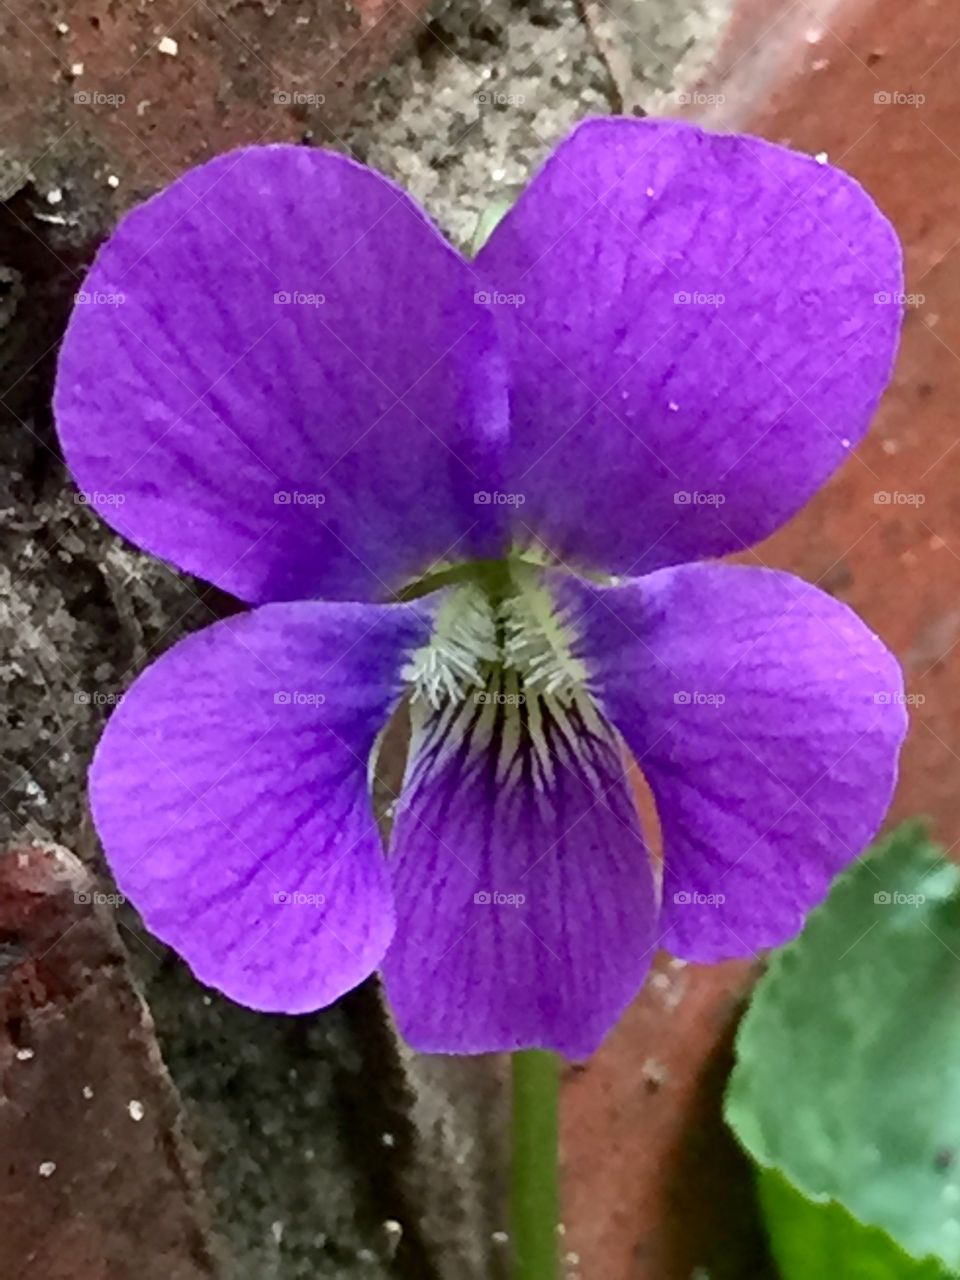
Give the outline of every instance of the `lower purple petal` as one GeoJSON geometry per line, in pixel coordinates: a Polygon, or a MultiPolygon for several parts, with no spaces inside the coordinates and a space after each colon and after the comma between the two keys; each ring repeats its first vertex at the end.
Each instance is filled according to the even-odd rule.
{"type": "Polygon", "coordinates": [[[471,1053],[543,1047],[580,1059],[593,1052],[642,983],[652,955],[655,900],[651,871],[618,739],[594,714],[573,709],[567,714],[534,698],[522,705],[500,702],[496,694],[428,717],[415,728],[402,801],[392,840],[392,866],[398,918],[397,931],[383,966],[388,992],[403,1035],[417,1049],[428,1052],[471,1053]]]}
{"type": "Polygon", "coordinates": [[[403,690],[399,673],[410,650],[424,642],[429,630],[429,609],[420,606],[274,604],[217,624],[178,643],[139,677],[110,720],[96,754],[89,785],[95,822],[119,887],[140,911],[148,927],[183,956],[198,977],[244,1005],[268,1011],[305,1012],[329,1003],[376,968],[393,934],[393,902],[367,787],[367,763],[376,738],[403,690]]]}
{"type": "Polygon", "coordinates": [[[591,675],[592,692],[633,751],[656,797],[664,842],[664,946],[686,959],[710,962],[780,944],[799,932],[807,912],[824,897],[834,876],[861,852],[880,826],[891,796],[906,722],[901,673],[895,659],[847,606],[787,574],[760,569],[703,565],[664,570],[616,587],[600,588],[566,579],[556,587],[591,675]]]}

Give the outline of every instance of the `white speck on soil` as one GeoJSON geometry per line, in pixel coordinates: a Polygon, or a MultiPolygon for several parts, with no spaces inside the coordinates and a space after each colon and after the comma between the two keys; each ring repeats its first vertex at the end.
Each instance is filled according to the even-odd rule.
{"type": "Polygon", "coordinates": [[[45,1161],[39,1165],[38,1172],[41,1177],[47,1178],[51,1177],[56,1170],[57,1166],[54,1161],[45,1161]]]}
{"type": "Polygon", "coordinates": [[[642,1065],[641,1074],[646,1084],[653,1089],[659,1089],[669,1080],[669,1074],[665,1067],[653,1058],[647,1058],[642,1065]]]}
{"type": "Polygon", "coordinates": [[[128,1104],[127,1109],[132,1120],[139,1122],[144,1118],[145,1110],[142,1102],[136,1099],[131,1099],[128,1104]]]}
{"type": "Polygon", "coordinates": [[[107,178],[107,185],[114,189],[118,188],[120,184],[120,180],[118,176],[114,174],[110,174],[107,178]]]}
{"type": "Polygon", "coordinates": [[[94,1096],[94,1091],[90,1085],[84,1085],[82,1089],[82,1096],[87,1100],[91,1100],[94,1096]]]}
{"type": "Polygon", "coordinates": [[[17,1050],[16,1057],[19,1061],[28,1061],[34,1058],[35,1054],[33,1049],[25,1047],[17,1050]]]}
{"type": "Polygon", "coordinates": [[[46,197],[47,202],[51,205],[59,204],[63,198],[63,194],[61,189],[58,187],[47,192],[46,197]]]}
{"type": "Polygon", "coordinates": [[[170,56],[177,56],[179,46],[176,40],[168,36],[164,36],[158,43],[158,51],[162,54],[170,56]]]}

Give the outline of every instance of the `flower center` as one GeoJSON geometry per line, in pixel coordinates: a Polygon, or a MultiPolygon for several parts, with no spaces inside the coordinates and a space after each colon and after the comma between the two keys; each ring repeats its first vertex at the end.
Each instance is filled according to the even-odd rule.
{"type": "MultiPolygon", "coordinates": [[[[415,701],[420,699],[436,710],[448,702],[460,703],[477,691],[512,688],[531,697],[552,696],[564,705],[573,702],[586,683],[586,669],[573,652],[574,633],[562,617],[539,567],[516,557],[504,561],[478,562],[451,570],[422,585],[431,590],[446,584],[449,593],[439,611],[432,636],[426,645],[412,654],[404,673],[415,701]]],[[[423,593],[414,589],[406,597],[423,593]]]]}

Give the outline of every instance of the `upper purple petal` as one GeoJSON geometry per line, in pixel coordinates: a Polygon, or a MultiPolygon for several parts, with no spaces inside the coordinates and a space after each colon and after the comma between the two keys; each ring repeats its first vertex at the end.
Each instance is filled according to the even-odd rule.
{"type": "Polygon", "coordinates": [[[893,229],[858,183],[835,168],[756,138],[712,134],[682,123],[608,119],[587,122],[554,152],[476,259],[505,301],[495,308],[511,355],[513,447],[506,489],[519,495],[517,534],[544,542],[556,559],[577,567],[629,574],[732,551],[766,536],[803,505],[862,437],[889,377],[901,321],[902,255],[893,229]]]}
{"type": "Polygon", "coordinates": [[[291,145],[236,150],[193,170],[126,217],[96,257],[70,322],[62,349],[55,396],[56,419],[67,462],[88,498],[117,529],[137,544],[251,602],[312,597],[381,599],[440,560],[499,554],[498,508],[474,503],[474,492],[489,488],[507,427],[505,372],[489,308],[476,304],[473,271],[406,194],[382,176],[340,155],[291,145]]]}
{"type": "Polygon", "coordinates": [[[901,672],[895,659],[847,606],[783,572],[724,566],[682,566],[616,587],[600,588],[570,580],[556,586],[591,674],[591,689],[631,748],[656,798],[664,845],[663,945],[685,959],[710,962],[780,944],[798,932],[808,911],[824,897],[834,876],[861,852],[881,824],[892,792],[906,720],[901,672]]]}
{"type": "Polygon", "coordinates": [[[528,703],[499,702],[491,691],[486,699],[426,717],[415,729],[404,787],[391,843],[391,866],[397,905],[397,930],[383,966],[388,995],[405,1040],[424,1052],[472,1053],[542,1047],[579,1059],[593,1052],[639,988],[652,958],[655,899],[651,871],[619,740],[596,716],[562,711],[531,696],[528,703]]]}
{"type": "Polygon", "coordinates": [[[367,785],[370,750],[403,689],[400,671],[409,651],[423,643],[430,629],[427,607],[304,603],[268,605],[187,637],[142,673],[109,720],[90,773],[91,800],[95,823],[119,887],[137,907],[149,928],[184,957],[199,978],[246,1006],[269,1011],[302,1012],[326,1005],[376,968],[393,933],[393,902],[367,785]]]}

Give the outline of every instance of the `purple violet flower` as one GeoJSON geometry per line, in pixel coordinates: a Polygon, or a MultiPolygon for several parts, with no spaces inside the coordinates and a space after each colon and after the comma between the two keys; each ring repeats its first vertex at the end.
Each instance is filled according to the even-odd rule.
{"type": "Polygon", "coordinates": [[[253,1009],[299,1013],[326,1005],[379,967],[403,1035],[420,1050],[465,1053],[544,1046],[577,1058],[592,1053],[641,984],[657,945],[691,961],[716,961],[784,942],[876,831],[890,798],[905,721],[901,676],[894,658],[845,605],[783,572],[705,562],[762,540],[807,502],[863,435],[890,373],[901,320],[901,254],[892,228],[853,179],[808,157],[753,138],[715,135],[678,123],[604,118],[584,123],[555,151],[472,263],[448,245],[413,200],[387,179],[338,154],[290,146],[251,147],[213,159],[129,214],[97,256],[64,339],[54,405],[66,459],[87,499],[128,539],[255,606],[181,641],[141,674],[110,719],[91,768],[92,812],[120,888],[201,979],[253,1009]],[[386,857],[371,810],[371,770],[387,721],[405,701],[413,727],[405,776],[386,857]],[[665,849],[658,889],[627,769],[632,754],[655,796],[665,849]]]}

